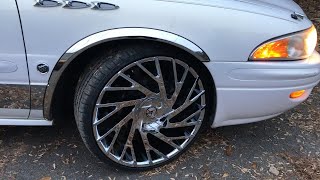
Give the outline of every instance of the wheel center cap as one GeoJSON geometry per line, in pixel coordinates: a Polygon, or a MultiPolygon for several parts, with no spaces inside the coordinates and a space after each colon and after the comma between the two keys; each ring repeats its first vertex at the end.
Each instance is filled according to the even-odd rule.
{"type": "Polygon", "coordinates": [[[146,111],[146,116],[149,118],[155,118],[156,117],[157,109],[154,107],[149,107],[146,111]]]}
{"type": "Polygon", "coordinates": [[[154,97],[146,99],[136,106],[133,111],[134,111],[134,116],[142,123],[153,123],[159,121],[161,117],[172,110],[166,102],[157,97],[154,97]]]}

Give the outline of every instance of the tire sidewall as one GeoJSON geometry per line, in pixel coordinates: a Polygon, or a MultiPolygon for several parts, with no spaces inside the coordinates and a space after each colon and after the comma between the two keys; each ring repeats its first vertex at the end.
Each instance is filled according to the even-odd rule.
{"type": "Polygon", "coordinates": [[[146,58],[158,56],[163,56],[178,59],[186,63],[196,71],[203,83],[204,88],[207,92],[208,86],[206,88],[205,77],[202,77],[201,69],[199,63],[202,63],[194,59],[182,55],[165,48],[154,48],[139,46],[141,47],[129,47],[117,49],[110,52],[98,54],[93,58],[93,61],[80,78],[76,90],[74,105],[76,122],[81,136],[88,149],[102,161],[120,168],[130,170],[147,170],[164,165],[172,161],[178,157],[189,148],[198,137],[201,132],[208,124],[209,115],[208,110],[211,110],[211,106],[209,97],[206,92],[206,102],[207,104],[205,112],[205,116],[200,128],[196,135],[183,150],[176,154],[173,158],[158,164],[146,167],[131,167],[119,164],[115,162],[106,155],[104,153],[100,148],[96,141],[94,134],[92,125],[93,123],[93,114],[96,103],[101,91],[111,78],[122,69],[128,65],[139,60],[146,58]]]}

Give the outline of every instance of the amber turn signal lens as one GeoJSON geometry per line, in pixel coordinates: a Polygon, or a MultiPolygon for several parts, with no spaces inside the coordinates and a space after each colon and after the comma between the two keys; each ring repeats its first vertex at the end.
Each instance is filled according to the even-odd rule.
{"type": "Polygon", "coordinates": [[[290,98],[295,99],[300,97],[304,95],[306,91],[304,90],[300,90],[298,91],[293,92],[290,94],[290,98]]]}
{"type": "Polygon", "coordinates": [[[288,51],[289,39],[283,39],[281,40],[280,40],[266,44],[265,44],[260,47],[254,52],[253,57],[255,59],[260,59],[279,58],[288,58],[288,51]]]}

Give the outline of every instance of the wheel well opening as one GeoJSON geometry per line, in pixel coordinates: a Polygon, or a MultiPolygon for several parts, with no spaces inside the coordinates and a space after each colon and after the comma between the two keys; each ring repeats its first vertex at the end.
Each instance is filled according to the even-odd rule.
{"type": "Polygon", "coordinates": [[[94,63],[92,57],[100,54],[100,52],[104,52],[106,51],[111,53],[119,48],[127,47],[144,46],[162,49],[173,52],[178,57],[190,59],[192,63],[196,63],[196,66],[200,67],[202,71],[204,79],[204,82],[209,89],[212,102],[207,104],[212,111],[210,114],[214,115],[216,108],[216,90],[215,86],[214,81],[209,71],[202,62],[198,60],[192,55],[184,50],[172,45],[162,42],[147,40],[127,39],[129,40],[119,40],[108,42],[103,43],[90,48],[83,52],[79,55],[70,63],[61,76],[54,91],[50,114],[55,123],[64,122],[67,120],[74,119],[73,108],[74,97],[77,84],[81,75],[87,68],[89,64],[94,63]]]}

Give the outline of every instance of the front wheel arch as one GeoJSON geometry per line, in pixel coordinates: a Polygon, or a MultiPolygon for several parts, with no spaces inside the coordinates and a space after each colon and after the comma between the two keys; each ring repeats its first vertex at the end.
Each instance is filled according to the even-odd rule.
{"type": "MultiPolygon", "coordinates": [[[[90,57],[96,54],[100,51],[107,51],[111,52],[116,50],[125,46],[142,46],[140,45],[156,46],[159,48],[171,49],[169,50],[174,51],[178,54],[189,57],[190,59],[194,59],[198,66],[201,67],[206,78],[206,83],[210,83],[212,98],[214,100],[212,110],[212,115],[215,115],[216,105],[216,90],[214,81],[211,74],[205,65],[201,61],[191,54],[186,51],[166,43],[143,39],[138,40],[132,39],[123,39],[103,43],[90,48],[86,50],[73,59],[73,61],[69,63],[67,67],[64,67],[62,72],[58,73],[52,74],[49,82],[49,85],[46,90],[44,101],[44,118],[51,120],[55,120],[55,122],[65,119],[65,115],[74,116],[67,112],[72,112],[73,99],[75,92],[75,87],[81,74],[84,70],[91,62],[90,57]]],[[[60,66],[59,70],[62,70],[61,65],[56,64],[60,66]]]]}
{"type": "Polygon", "coordinates": [[[83,54],[101,45],[104,45],[118,41],[133,40],[135,41],[144,40],[166,44],[173,47],[181,50],[193,56],[198,60],[204,62],[210,61],[209,56],[198,46],[194,43],[188,39],[173,33],[161,30],[148,28],[119,28],[99,32],[88,36],[72,45],[62,56],[56,64],[50,76],[47,88],[45,92],[43,108],[44,110],[44,117],[49,120],[52,119],[52,103],[54,96],[56,88],[58,84],[66,70],[75,60],[79,60],[83,54]]]}

